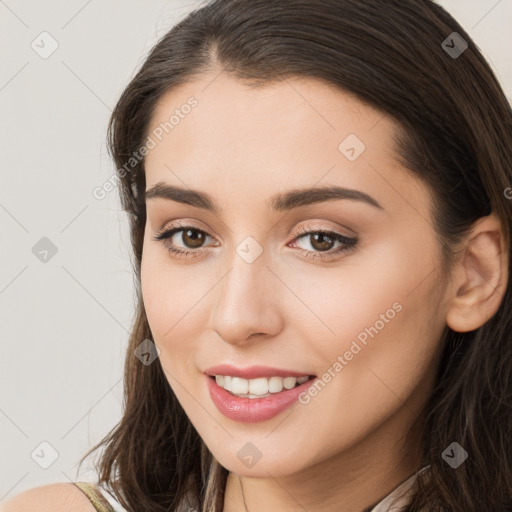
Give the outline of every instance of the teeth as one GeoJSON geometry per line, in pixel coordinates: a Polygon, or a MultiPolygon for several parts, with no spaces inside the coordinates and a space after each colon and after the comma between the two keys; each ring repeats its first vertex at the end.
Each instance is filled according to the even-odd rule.
{"type": "Polygon", "coordinates": [[[233,393],[242,394],[247,394],[249,390],[249,381],[246,379],[241,378],[237,377],[232,377],[231,384],[231,390],[233,393]]]}
{"type": "Polygon", "coordinates": [[[274,393],[276,393],[282,391],[283,385],[283,379],[280,377],[271,377],[268,382],[268,386],[269,392],[274,393]]]}
{"type": "Polygon", "coordinates": [[[292,377],[287,377],[283,378],[278,376],[267,378],[263,377],[254,379],[245,379],[237,377],[216,375],[215,378],[217,384],[235,395],[250,398],[261,398],[276,393],[280,392],[284,389],[293,389],[297,384],[301,384],[309,380],[307,376],[298,378],[292,377]]]}
{"type": "Polygon", "coordinates": [[[252,379],[248,381],[248,393],[255,395],[259,395],[259,396],[267,394],[269,391],[269,380],[266,378],[258,378],[256,379],[252,379]]]}
{"type": "Polygon", "coordinates": [[[294,388],[297,381],[297,379],[293,377],[287,377],[283,379],[283,385],[286,389],[290,389],[294,388]]]}

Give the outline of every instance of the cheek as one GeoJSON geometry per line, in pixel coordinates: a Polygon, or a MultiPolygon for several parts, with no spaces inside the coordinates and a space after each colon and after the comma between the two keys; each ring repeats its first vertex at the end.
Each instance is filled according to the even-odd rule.
{"type": "Polygon", "coordinates": [[[436,299],[442,292],[436,280],[435,251],[419,251],[412,246],[390,244],[373,251],[370,262],[362,258],[334,282],[339,284],[331,287],[330,300],[324,298],[323,319],[334,331],[333,342],[322,345],[317,354],[324,362],[325,380],[330,382],[319,395],[317,403],[320,409],[329,409],[329,403],[339,400],[340,408],[331,410],[332,420],[336,422],[342,421],[347,410],[351,410],[354,422],[361,425],[372,416],[378,422],[408,398],[422,381],[431,379],[435,366],[435,359],[445,324],[443,313],[436,308],[436,299]]]}
{"type": "Polygon", "coordinates": [[[376,325],[378,332],[388,330],[391,324],[400,324],[405,313],[398,311],[418,307],[424,312],[425,306],[423,298],[416,300],[417,296],[422,294],[424,287],[418,286],[436,265],[431,254],[419,251],[417,246],[405,244],[403,239],[398,240],[388,239],[347,257],[336,267],[309,266],[307,270],[302,263],[283,267],[280,272],[283,281],[289,283],[294,293],[301,300],[295,300],[291,295],[285,308],[287,317],[296,319],[308,333],[308,339],[325,341],[322,346],[332,348],[331,356],[349,348],[352,340],[358,337],[364,342],[365,337],[369,337],[368,329],[376,325]]]}
{"type": "Polygon", "coordinates": [[[410,241],[402,237],[365,250],[339,267],[329,269],[319,268],[306,274],[293,268],[284,280],[294,283],[294,290],[315,314],[307,312],[300,315],[302,328],[312,342],[308,348],[327,369],[342,357],[342,369],[337,365],[338,370],[361,384],[364,377],[370,395],[371,391],[370,381],[378,385],[378,380],[367,368],[372,368],[389,377],[395,384],[400,385],[402,376],[411,371],[411,379],[427,370],[445,326],[443,313],[435,307],[436,298],[441,292],[436,283],[437,267],[435,245],[424,245],[420,248],[415,240],[410,241]]]}
{"type": "Polygon", "coordinates": [[[208,279],[197,279],[198,272],[194,265],[177,267],[172,265],[167,258],[165,251],[152,250],[154,252],[147,251],[143,256],[141,266],[141,290],[144,306],[154,342],[161,351],[160,358],[163,367],[174,373],[180,373],[185,367],[186,361],[192,361],[192,355],[197,349],[198,344],[207,321],[208,307],[205,298],[212,285],[208,283],[208,279]]]}

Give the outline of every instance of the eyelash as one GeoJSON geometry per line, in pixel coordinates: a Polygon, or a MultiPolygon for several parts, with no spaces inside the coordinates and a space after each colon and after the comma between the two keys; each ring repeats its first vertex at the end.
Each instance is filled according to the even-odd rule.
{"type": "MultiPolygon", "coordinates": [[[[358,243],[357,239],[347,237],[334,231],[327,230],[311,229],[301,226],[297,235],[293,240],[303,238],[311,234],[320,234],[327,235],[336,241],[345,244],[336,249],[323,252],[308,251],[303,249],[299,249],[303,252],[308,253],[307,258],[312,259],[319,259],[324,261],[331,260],[333,256],[343,253],[354,251],[358,243]]],[[[181,258],[185,258],[192,254],[200,255],[205,249],[205,247],[191,250],[179,249],[164,242],[180,231],[191,230],[204,234],[213,238],[210,234],[205,231],[190,225],[184,225],[178,224],[173,227],[164,229],[156,233],[153,240],[162,242],[169,253],[181,258]]]]}

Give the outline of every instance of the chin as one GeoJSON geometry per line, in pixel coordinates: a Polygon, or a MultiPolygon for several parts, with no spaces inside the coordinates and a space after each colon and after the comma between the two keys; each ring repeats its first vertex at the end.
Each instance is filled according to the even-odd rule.
{"type": "Polygon", "coordinates": [[[300,457],[304,457],[304,453],[300,450],[293,452],[287,449],[276,451],[269,448],[257,449],[256,443],[244,442],[234,442],[233,450],[228,452],[224,449],[221,453],[217,450],[211,451],[218,462],[229,471],[241,476],[253,478],[284,477],[297,472],[303,469],[307,466],[307,462],[304,458],[300,460],[300,457]]]}

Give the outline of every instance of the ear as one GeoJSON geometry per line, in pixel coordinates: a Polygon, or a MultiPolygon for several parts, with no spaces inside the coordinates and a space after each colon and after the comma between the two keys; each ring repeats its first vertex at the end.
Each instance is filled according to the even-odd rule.
{"type": "Polygon", "coordinates": [[[498,310],[506,290],[508,281],[508,249],[505,244],[501,224],[498,217],[494,213],[477,221],[472,230],[463,243],[463,249],[452,273],[453,294],[449,301],[446,320],[448,326],[453,330],[459,332],[467,332],[477,329],[493,316],[498,310]]]}

